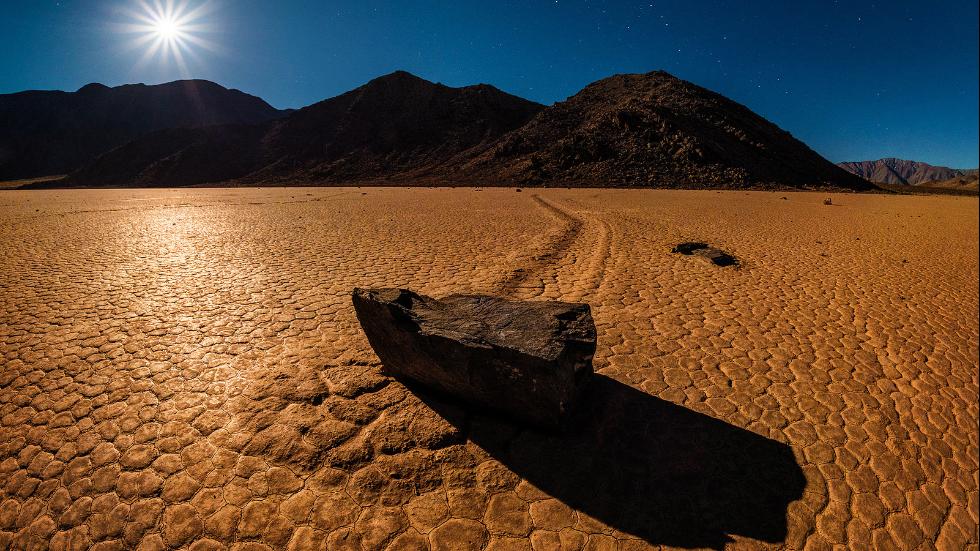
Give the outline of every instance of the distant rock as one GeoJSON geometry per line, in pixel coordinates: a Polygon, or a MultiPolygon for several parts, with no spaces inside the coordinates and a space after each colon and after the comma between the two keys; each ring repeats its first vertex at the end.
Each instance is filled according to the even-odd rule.
{"type": "Polygon", "coordinates": [[[718,266],[724,267],[729,266],[737,266],[738,262],[737,258],[726,252],[716,248],[712,247],[705,243],[699,242],[685,242],[677,245],[672,249],[672,252],[690,256],[698,256],[703,258],[718,266]]]}
{"type": "Polygon", "coordinates": [[[495,410],[538,427],[558,429],[593,374],[592,361],[596,346],[596,332],[588,305],[557,302],[533,302],[511,301],[488,295],[452,295],[437,300],[403,289],[355,289],[352,296],[357,317],[371,345],[389,373],[454,397],[465,403],[495,410]]]}
{"type": "Polygon", "coordinates": [[[157,85],[130,84],[111,88],[101,84],[89,84],[74,92],[52,91],[29,91],[0,95],[0,181],[70,173],[97,156],[154,131],[234,123],[239,124],[261,123],[284,115],[259,98],[203,80],[186,80],[157,85]]]}
{"type": "Polygon", "coordinates": [[[837,165],[845,170],[872,182],[894,185],[902,185],[936,187],[958,187],[976,180],[977,169],[956,169],[947,167],[931,165],[927,163],[895,158],[885,158],[874,161],[842,162],[837,165]]]}

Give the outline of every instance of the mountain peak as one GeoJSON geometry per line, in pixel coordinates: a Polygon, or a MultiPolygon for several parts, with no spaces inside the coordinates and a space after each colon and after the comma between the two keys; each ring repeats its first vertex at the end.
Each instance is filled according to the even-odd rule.
{"type": "Polygon", "coordinates": [[[365,86],[374,84],[387,83],[405,83],[409,82],[414,83],[422,83],[430,85],[435,85],[432,82],[404,70],[397,70],[390,73],[371,79],[365,86]]]}
{"type": "Polygon", "coordinates": [[[620,98],[639,97],[653,93],[666,97],[695,94],[706,96],[715,96],[715,93],[679,78],[663,70],[657,70],[645,73],[620,73],[596,81],[588,85],[578,92],[575,96],[610,98],[616,97],[620,98]]]}
{"type": "Polygon", "coordinates": [[[75,92],[81,94],[88,93],[99,92],[112,89],[104,84],[94,82],[84,85],[75,92]]]}
{"type": "Polygon", "coordinates": [[[661,70],[655,70],[644,73],[618,73],[597,81],[592,84],[598,84],[609,81],[674,81],[683,82],[681,79],[668,72],[661,70]]]}
{"type": "Polygon", "coordinates": [[[410,72],[403,70],[399,69],[385,75],[383,75],[379,78],[393,77],[402,78],[410,78],[414,79],[425,80],[410,72]]]}
{"type": "Polygon", "coordinates": [[[499,181],[556,185],[587,185],[677,187],[828,187],[867,189],[871,186],[834,166],[780,128],[732,100],[661,70],[646,73],[614,75],[590,84],[576,94],[539,114],[523,127],[503,137],[492,150],[483,152],[464,167],[468,172],[493,175],[499,181]]]}

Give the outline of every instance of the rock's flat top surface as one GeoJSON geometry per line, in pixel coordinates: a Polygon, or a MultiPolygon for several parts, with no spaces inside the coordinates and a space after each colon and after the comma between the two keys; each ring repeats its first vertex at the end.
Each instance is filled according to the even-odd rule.
{"type": "Polygon", "coordinates": [[[975,545],[978,514],[978,210],[976,198],[832,195],[834,208],[822,205],[825,194],[565,190],[371,189],[0,192],[0,549],[41,542],[177,548],[205,537],[204,548],[287,548],[291,544],[447,549],[450,543],[513,548],[644,548],[644,541],[668,545],[717,544],[722,531],[751,549],[767,538],[775,548],[914,548],[928,542],[953,550],[975,545]],[[554,441],[487,419],[463,419],[453,407],[423,400],[383,375],[349,305],[353,286],[407,286],[431,296],[470,292],[590,303],[599,335],[596,359],[602,409],[581,436],[554,441]],[[638,520],[615,513],[631,503],[619,473],[668,484],[638,520]],[[739,257],[740,269],[723,269],[670,252],[671,246],[696,237],[739,257]],[[770,484],[772,500],[751,508],[762,482],[770,484]],[[660,463],[628,459],[636,448],[653,453],[660,463]],[[617,503],[587,495],[602,486],[617,503]],[[609,450],[624,470],[589,449],[609,450]],[[671,524],[688,528],[686,538],[670,531],[671,524]],[[699,526],[683,523],[699,513],[699,526]]]}
{"type": "MultiPolygon", "coordinates": [[[[438,334],[453,339],[513,349],[532,356],[548,360],[555,360],[563,350],[562,342],[554,338],[564,329],[574,331],[569,337],[594,341],[594,329],[584,324],[580,327],[569,328],[562,318],[566,314],[582,311],[588,313],[588,305],[562,303],[555,301],[516,301],[490,295],[455,294],[443,297],[433,298],[415,295],[405,306],[424,327],[425,334],[438,334]]],[[[402,297],[408,294],[398,289],[364,289],[365,293],[378,292],[380,300],[393,301],[403,301],[402,297]]]]}

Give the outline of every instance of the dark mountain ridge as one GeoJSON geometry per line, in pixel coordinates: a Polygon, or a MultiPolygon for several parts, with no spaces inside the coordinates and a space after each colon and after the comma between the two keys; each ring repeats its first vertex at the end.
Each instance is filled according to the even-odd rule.
{"type": "Polygon", "coordinates": [[[506,93],[486,84],[454,88],[430,82],[403,71],[398,71],[373,80],[354,90],[300,110],[274,127],[266,137],[267,164],[259,171],[248,176],[248,182],[279,181],[296,178],[306,181],[340,183],[349,180],[396,178],[442,166],[465,150],[492,142],[505,133],[524,124],[545,106],[506,93]]]}
{"type": "Polygon", "coordinates": [[[506,132],[522,125],[545,106],[505,93],[487,84],[455,88],[433,83],[400,71],[375,79],[354,90],[295,111],[286,118],[247,128],[231,125],[154,133],[103,155],[70,176],[69,182],[84,185],[187,185],[231,181],[240,184],[333,184],[364,181],[403,181],[446,164],[462,152],[497,139],[506,132]]]}
{"type": "Polygon", "coordinates": [[[540,113],[523,127],[503,137],[497,144],[473,157],[461,172],[469,176],[494,175],[503,181],[523,184],[655,187],[796,187],[866,189],[873,187],[834,166],[790,134],[732,100],[659,70],[650,73],[617,75],[595,82],[568,99],[540,113]]]}
{"type": "Polygon", "coordinates": [[[785,131],[741,105],[715,93],[662,72],[613,76],[592,84],[565,101],[547,108],[483,84],[453,89],[400,71],[377,78],[354,90],[267,122],[160,130],[146,135],[99,156],[56,185],[107,186],[248,185],[333,185],[356,184],[419,185],[530,185],[722,188],[874,189],[874,185],[831,164],[785,131]]]}
{"type": "Polygon", "coordinates": [[[131,84],[111,88],[101,84],[89,84],[74,92],[50,91],[30,91],[0,95],[0,180],[69,173],[97,156],[151,132],[164,129],[197,127],[230,123],[259,123],[280,117],[283,113],[257,97],[204,80],[186,80],[157,85],[131,84]]]}

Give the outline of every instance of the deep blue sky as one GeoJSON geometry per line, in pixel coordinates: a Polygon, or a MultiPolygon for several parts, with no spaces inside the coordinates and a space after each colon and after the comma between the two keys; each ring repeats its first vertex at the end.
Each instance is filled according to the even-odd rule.
{"type": "Polygon", "coordinates": [[[140,5],[133,0],[3,0],[0,30],[6,45],[0,49],[0,93],[31,89],[76,89],[92,80],[112,85],[130,82],[158,83],[185,77],[204,78],[260,96],[278,107],[299,107],[349,90],[376,76],[399,68],[452,86],[484,82],[545,104],[562,100],[590,82],[617,73],[662,69],[736,99],[794,134],[833,162],[895,156],[955,167],[978,166],[978,0],[924,1],[695,1],[601,2],[580,0],[520,1],[446,1],[212,0],[197,35],[211,43],[215,51],[192,45],[196,57],[183,72],[170,58],[138,63],[146,47],[126,49],[136,35],[119,33],[119,25],[133,20],[123,10],[140,5]]]}

